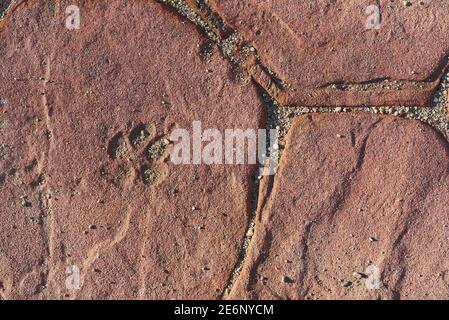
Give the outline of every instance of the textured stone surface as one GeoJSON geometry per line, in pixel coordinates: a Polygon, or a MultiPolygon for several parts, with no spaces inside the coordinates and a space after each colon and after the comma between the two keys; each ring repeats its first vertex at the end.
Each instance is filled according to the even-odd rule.
{"type": "Polygon", "coordinates": [[[11,20],[16,32],[10,32],[11,28],[0,25],[0,54],[2,61],[0,65],[0,261],[0,297],[33,298],[36,288],[41,286],[42,279],[47,274],[48,268],[44,258],[48,255],[48,239],[44,221],[43,208],[45,201],[45,193],[41,184],[40,172],[46,164],[43,155],[47,150],[47,136],[42,105],[42,82],[40,78],[43,73],[43,58],[46,52],[44,38],[48,36],[48,17],[45,12],[39,11],[38,3],[29,3],[29,11],[36,13],[30,16],[22,15],[14,16],[11,20]],[[42,28],[41,38],[34,37],[37,24],[42,28]]]}
{"type": "Polygon", "coordinates": [[[223,0],[212,2],[212,6],[229,26],[240,32],[245,40],[255,46],[263,64],[273,70],[280,78],[289,83],[297,90],[278,96],[287,104],[292,103],[317,106],[322,105],[340,105],[345,106],[395,104],[412,104],[429,105],[429,100],[446,65],[449,48],[448,43],[449,28],[445,20],[449,12],[449,4],[446,0],[424,1],[409,1],[410,5],[404,5],[405,1],[380,0],[381,24],[379,29],[366,30],[366,22],[369,15],[365,10],[374,2],[367,0],[308,1],[280,0],[254,1],[223,0]],[[331,90],[331,84],[363,84],[368,82],[378,83],[376,86],[343,87],[339,90],[331,90]],[[401,90],[393,90],[399,85],[382,83],[383,79],[405,81],[399,86],[401,90]],[[418,80],[421,84],[413,84],[418,80]]]}
{"type": "Polygon", "coordinates": [[[447,299],[449,295],[448,261],[449,207],[447,200],[449,189],[449,148],[446,140],[429,127],[419,122],[395,118],[353,113],[346,115],[317,115],[300,117],[293,125],[279,171],[266,201],[261,201],[255,233],[243,271],[231,294],[231,298],[260,299],[430,299],[447,299]],[[375,290],[366,282],[375,284],[376,278],[381,286],[375,290]]]}
{"type": "Polygon", "coordinates": [[[154,1],[81,1],[82,25],[80,30],[72,31],[64,28],[65,8],[71,1],[29,1],[19,7],[3,26],[1,33],[0,97],[9,100],[1,109],[0,256],[0,295],[4,298],[140,298],[169,299],[220,298],[238,258],[249,217],[254,166],[174,166],[167,158],[169,147],[165,141],[174,127],[190,129],[194,120],[202,121],[203,128],[257,128],[265,123],[263,109],[254,86],[238,84],[229,78],[228,62],[214,51],[208,63],[201,58],[200,51],[204,39],[193,26],[181,22],[178,16],[154,1]],[[73,265],[81,270],[81,290],[66,288],[66,268],[73,265]]]}
{"type": "MultiPolygon", "coordinates": [[[[386,104],[426,105],[446,62],[447,25],[442,22],[449,11],[448,3],[438,0],[404,6],[402,1],[380,1],[383,10],[381,30],[364,31],[366,1],[190,1],[163,1],[181,11],[186,2],[197,11],[183,13],[198,25],[200,17],[215,16],[216,46],[178,13],[154,0],[80,1],[81,30],[67,30],[65,9],[73,1],[20,1],[0,23],[0,250],[0,299],[217,299],[223,297],[253,299],[370,299],[449,298],[448,258],[449,210],[447,202],[449,161],[447,141],[429,127],[419,122],[359,113],[300,116],[290,130],[278,175],[261,180],[255,232],[248,228],[256,187],[253,182],[257,172],[255,166],[205,165],[174,165],[167,159],[173,144],[167,139],[174,128],[191,129],[192,121],[202,121],[202,128],[259,128],[277,124],[271,119],[250,76],[280,103],[322,106],[352,106],[386,104]],[[297,91],[281,90],[266,66],[294,86],[297,91]],[[241,32],[245,43],[235,44],[232,27],[241,32]],[[80,272],[81,288],[73,288],[75,278],[77,267],[80,272]],[[223,25],[214,12],[225,18],[223,25]],[[400,79],[400,83],[379,81],[400,79]]],[[[9,1],[0,1],[0,9],[9,1]]]]}

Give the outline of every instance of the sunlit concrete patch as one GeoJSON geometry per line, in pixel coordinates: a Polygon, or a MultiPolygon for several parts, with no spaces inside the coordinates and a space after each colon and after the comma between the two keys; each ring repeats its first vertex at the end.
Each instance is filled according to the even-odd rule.
{"type": "Polygon", "coordinates": [[[288,133],[286,147],[281,160],[279,173],[267,187],[261,189],[266,200],[259,203],[255,231],[243,269],[230,295],[234,299],[448,299],[448,280],[447,273],[449,251],[445,245],[449,226],[449,209],[446,199],[449,188],[449,147],[446,139],[431,127],[418,121],[358,112],[345,114],[316,114],[299,116],[288,133]]]}

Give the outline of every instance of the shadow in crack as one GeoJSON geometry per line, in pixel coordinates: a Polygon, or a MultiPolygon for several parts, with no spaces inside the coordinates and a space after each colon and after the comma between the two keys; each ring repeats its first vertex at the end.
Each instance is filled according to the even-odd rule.
{"type": "Polygon", "coordinates": [[[4,18],[5,15],[12,5],[14,1],[15,0],[0,0],[0,19],[4,18]]]}

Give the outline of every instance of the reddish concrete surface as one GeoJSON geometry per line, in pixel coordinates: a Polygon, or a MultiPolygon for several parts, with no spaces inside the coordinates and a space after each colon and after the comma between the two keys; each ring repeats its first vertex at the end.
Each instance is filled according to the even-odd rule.
{"type": "Polygon", "coordinates": [[[256,1],[222,0],[212,2],[212,6],[230,28],[237,30],[246,42],[255,46],[262,63],[271,69],[283,80],[292,85],[295,91],[284,92],[277,98],[287,104],[295,104],[311,106],[329,105],[336,106],[378,105],[389,104],[428,105],[431,97],[446,66],[449,53],[448,41],[449,27],[444,22],[449,12],[449,3],[443,0],[429,1],[409,1],[407,5],[402,1],[379,0],[380,28],[366,29],[366,23],[372,15],[372,11],[365,11],[374,1],[364,0],[347,1],[343,0],[333,1],[323,0],[313,1],[278,0],[256,1]],[[328,86],[332,84],[360,84],[377,83],[377,87],[348,90],[329,90],[328,86]],[[404,81],[400,90],[392,89],[394,84],[387,85],[380,82],[384,79],[394,81],[404,81]],[[420,81],[420,84],[412,85],[412,81],[420,81]]]}
{"type": "Polygon", "coordinates": [[[298,118],[290,131],[285,153],[271,189],[259,210],[254,238],[249,251],[244,269],[230,297],[237,299],[448,299],[449,280],[447,272],[449,253],[446,243],[449,232],[449,206],[447,200],[449,189],[449,148],[446,140],[429,127],[419,122],[395,118],[353,113],[349,115],[313,115],[298,118]]]}
{"type": "Polygon", "coordinates": [[[18,32],[7,32],[9,27],[0,26],[0,54],[2,61],[0,65],[0,129],[0,273],[0,298],[7,298],[14,288],[14,297],[31,298],[34,294],[35,288],[41,284],[41,276],[46,275],[47,267],[44,257],[48,255],[48,245],[46,231],[43,225],[44,216],[42,212],[46,196],[42,189],[40,171],[46,163],[42,158],[47,146],[47,138],[41,94],[42,84],[40,77],[43,73],[43,58],[46,52],[45,43],[41,40],[48,35],[48,17],[45,12],[39,12],[38,3],[30,5],[30,10],[37,14],[29,16],[16,14],[11,20],[18,32]],[[40,22],[42,28],[41,39],[31,42],[36,26],[40,22]]]}
{"type": "Polygon", "coordinates": [[[292,103],[309,106],[352,106],[393,104],[428,105],[446,63],[448,27],[443,21],[449,10],[449,5],[441,0],[403,6],[401,2],[379,1],[383,10],[381,30],[364,30],[366,1],[208,1],[174,1],[195,9],[190,21],[167,4],[152,0],[79,1],[81,30],[66,29],[66,9],[72,1],[20,1],[0,23],[0,283],[0,299],[302,299],[448,299],[449,178],[449,152],[447,140],[434,129],[418,121],[357,112],[298,116],[289,130],[278,173],[255,182],[259,172],[256,165],[175,165],[168,159],[175,143],[168,138],[175,128],[192,130],[193,121],[201,121],[203,129],[255,129],[278,125],[266,98],[270,95],[280,107],[292,103]],[[218,45],[213,44],[197,17],[204,17],[208,24],[213,15],[218,45]],[[280,87],[267,68],[294,86],[292,90],[280,87]],[[242,37],[237,45],[224,40],[237,30],[242,37]],[[403,84],[380,84],[379,79],[400,80],[403,84]],[[254,237],[250,225],[255,212],[254,237]],[[258,197],[257,211],[253,202],[258,197]]]}
{"type": "Polygon", "coordinates": [[[147,151],[161,139],[167,139],[174,126],[191,130],[193,120],[202,121],[203,128],[257,128],[264,123],[264,109],[254,86],[236,83],[228,77],[228,62],[215,51],[208,63],[201,59],[200,48],[205,39],[191,26],[186,24],[162,5],[149,1],[107,1],[87,1],[80,4],[84,27],[78,32],[64,28],[63,9],[71,2],[63,1],[54,8],[45,1],[30,1],[17,10],[1,33],[2,57],[8,57],[1,67],[1,95],[9,104],[2,106],[1,217],[0,295],[4,298],[105,298],[200,299],[221,297],[236,263],[248,222],[255,166],[173,165],[162,152],[149,156],[147,151]],[[81,269],[81,290],[66,289],[66,268],[73,265],[81,269]],[[30,204],[20,205],[22,195],[27,195],[30,204]],[[28,25],[33,31],[21,33],[28,25]],[[35,16],[35,23],[26,20],[35,16]]]}

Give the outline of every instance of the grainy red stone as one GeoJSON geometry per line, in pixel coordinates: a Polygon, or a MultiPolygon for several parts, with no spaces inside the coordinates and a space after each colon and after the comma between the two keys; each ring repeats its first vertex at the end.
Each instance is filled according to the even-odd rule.
{"type": "Polygon", "coordinates": [[[46,229],[43,223],[46,217],[41,213],[45,195],[40,184],[43,178],[39,173],[45,173],[43,166],[47,164],[41,155],[46,152],[47,138],[42,105],[42,82],[40,78],[43,73],[43,58],[46,52],[45,43],[41,40],[48,36],[47,12],[40,11],[37,3],[29,3],[29,10],[36,14],[30,16],[20,15],[11,17],[10,21],[15,31],[0,23],[0,56],[2,60],[0,67],[0,264],[0,298],[35,298],[34,292],[42,287],[41,279],[46,275],[48,268],[45,259],[48,255],[48,245],[46,229]],[[40,25],[43,30],[40,38],[35,37],[35,25],[40,25]]]}
{"type": "Polygon", "coordinates": [[[231,298],[240,299],[449,299],[448,286],[449,251],[446,244],[449,230],[449,206],[447,199],[449,188],[449,150],[447,141],[431,128],[419,122],[390,117],[354,113],[335,115],[329,114],[302,116],[293,124],[277,176],[265,202],[261,202],[254,236],[243,271],[231,293],[231,298]]]}
{"type": "Polygon", "coordinates": [[[431,97],[446,66],[449,53],[449,26],[445,21],[449,11],[449,4],[446,0],[426,1],[411,1],[409,6],[405,6],[403,1],[380,0],[381,25],[379,29],[366,29],[366,22],[373,11],[366,11],[369,6],[376,3],[370,0],[338,1],[320,0],[316,1],[277,0],[257,1],[222,0],[213,2],[212,6],[223,18],[226,23],[241,33],[246,42],[254,45],[263,64],[273,70],[280,78],[293,85],[296,91],[280,94],[278,99],[286,104],[298,104],[312,106],[327,104],[333,106],[382,105],[387,104],[428,105],[431,97]],[[420,81],[422,85],[414,85],[411,91],[405,84],[403,90],[397,91],[379,83],[377,89],[332,90],[328,99],[329,90],[325,87],[331,84],[361,84],[369,82],[376,83],[383,79],[405,81],[405,82],[420,81]],[[339,96],[332,100],[333,95],[339,96]]]}
{"type": "Polygon", "coordinates": [[[45,1],[30,1],[20,6],[2,27],[1,34],[0,95],[10,102],[2,107],[0,140],[2,148],[0,194],[0,266],[1,298],[105,298],[200,299],[221,297],[237,261],[248,222],[255,166],[173,165],[167,158],[167,151],[148,155],[148,150],[156,143],[164,143],[174,126],[191,130],[192,121],[199,120],[204,128],[258,128],[264,125],[264,109],[253,84],[241,85],[231,79],[228,62],[215,51],[209,63],[201,60],[200,49],[205,40],[194,27],[186,23],[165,7],[153,1],[80,1],[81,30],[65,29],[65,9],[72,1],[61,1],[59,6],[45,1]],[[67,268],[74,265],[81,270],[81,290],[66,287],[67,268]],[[32,206],[21,207],[21,195],[27,195],[32,206]],[[14,81],[14,77],[27,80],[14,81]]]}
{"type": "MultiPolygon", "coordinates": [[[[204,128],[256,128],[265,126],[265,113],[253,84],[237,83],[225,58],[214,48],[204,60],[205,39],[194,27],[155,1],[81,1],[81,30],[65,29],[65,9],[72,1],[23,1],[0,24],[0,274],[0,299],[145,299],[191,299],[220,298],[237,263],[249,218],[255,166],[175,166],[166,158],[170,150],[166,140],[173,127],[190,129],[193,121],[201,120],[204,128]],[[81,288],[68,287],[69,273],[74,265],[80,269],[81,288]]],[[[447,298],[449,252],[446,247],[449,208],[447,204],[449,157],[447,141],[421,122],[356,113],[347,115],[318,115],[299,117],[288,136],[288,144],[273,186],[263,182],[255,234],[242,272],[229,297],[258,299],[447,298]],[[379,279],[380,287],[373,290],[368,287],[379,279]]],[[[243,33],[246,39],[256,44],[261,61],[300,90],[276,94],[280,102],[319,106],[328,105],[425,104],[433,91],[446,60],[447,26],[441,22],[449,10],[447,3],[439,1],[407,7],[381,0],[384,21],[381,30],[363,31],[366,1],[300,2],[285,1],[237,2],[228,0],[210,4],[212,8],[243,33]],[[378,87],[359,91],[322,88],[329,83],[375,81],[380,78],[407,81],[401,91],[378,87]],[[423,88],[415,87],[410,81],[424,81],[423,88]]],[[[270,82],[265,69],[259,67],[260,76],[255,78],[270,82]]]]}

